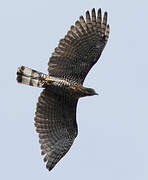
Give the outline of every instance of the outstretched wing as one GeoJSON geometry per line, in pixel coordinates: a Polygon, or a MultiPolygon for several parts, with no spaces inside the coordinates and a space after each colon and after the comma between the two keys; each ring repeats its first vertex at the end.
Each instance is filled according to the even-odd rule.
{"type": "Polygon", "coordinates": [[[39,141],[41,145],[41,155],[45,155],[44,160],[44,162],[47,162],[46,166],[49,171],[53,168],[56,164],[67,152],[70,148],[73,143],[74,140],[77,135],[76,113],[76,109],[77,101],[73,100],[69,97],[59,96],[49,89],[44,89],[40,96],[38,101],[37,106],[35,117],[35,124],[36,130],[39,134],[39,141]]]}
{"type": "Polygon", "coordinates": [[[91,17],[89,11],[86,12],[86,22],[83,17],[84,16],[80,16],[79,21],[75,21],[75,26],[71,26],[71,28],[68,32],[64,39],[61,39],[58,46],[52,54],[52,56],[49,61],[48,65],[49,65],[48,69],[49,75],[62,78],[79,83],[83,83],[84,80],[87,74],[93,65],[96,63],[100,56],[107,42],[109,35],[109,25],[107,25],[107,12],[104,13],[104,16],[102,21],[101,9],[98,10],[97,15],[96,17],[96,14],[95,9],[92,9],[91,17]]]}

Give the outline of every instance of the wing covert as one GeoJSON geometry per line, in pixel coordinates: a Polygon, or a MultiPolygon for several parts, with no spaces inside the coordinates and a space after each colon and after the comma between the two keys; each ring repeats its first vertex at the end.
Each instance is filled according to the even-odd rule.
{"type": "Polygon", "coordinates": [[[36,131],[38,132],[39,136],[39,142],[41,145],[41,154],[44,155],[44,162],[48,162],[46,164],[47,169],[50,171],[56,164],[67,152],[70,148],[73,143],[74,140],[77,135],[76,113],[76,108],[77,102],[76,100],[68,99],[68,97],[60,96],[56,94],[49,89],[44,89],[41,94],[38,101],[35,116],[35,123],[36,131]]]}
{"type": "Polygon", "coordinates": [[[49,64],[48,69],[49,75],[66,79],[73,82],[82,83],[83,85],[83,82],[87,74],[91,68],[98,60],[107,42],[109,35],[109,25],[107,25],[107,12],[104,13],[103,20],[102,19],[101,9],[98,10],[97,15],[96,14],[95,9],[92,9],[91,17],[89,11],[86,12],[86,22],[82,15],[79,19],[79,20],[75,22],[75,25],[71,27],[64,39],[61,39],[58,45],[58,46],[52,54],[52,56],[49,61],[48,66],[49,64]]]}

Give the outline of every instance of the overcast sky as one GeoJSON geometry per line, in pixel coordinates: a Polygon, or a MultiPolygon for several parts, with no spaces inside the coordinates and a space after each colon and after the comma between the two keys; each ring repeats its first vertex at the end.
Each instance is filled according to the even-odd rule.
{"type": "Polygon", "coordinates": [[[61,179],[68,180],[78,180],[82,179],[89,180],[148,180],[148,55],[148,4],[146,0],[137,1],[131,0],[126,0],[122,1],[116,0],[74,0],[56,0],[52,1],[48,0],[0,0],[0,79],[1,87],[0,92],[0,111],[1,115],[0,122],[0,179],[7,180],[57,180],[61,179]],[[38,137],[34,127],[34,114],[38,97],[42,89],[21,85],[16,83],[16,71],[18,66],[23,65],[30,67],[42,72],[47,73],[47,66],[48,60],[53,50],[57,45],[59,40],[64,37],[70,26],[77,20],[80,15],[84,15],[86,10],[91,10],[93,7],[97,9],[101,7],[103,12],[107,11],[109,16],[108,21],[111,27],[111,31],[109,40],[98,63],[93,67],[86,79],[84,85],[95,89],[99,94],[99,96],[89,97],[84,98],[79,101],[77,112],[77,119],[79,127],[79,134],[70,150],[66,155],[55,167],[51,172],[46,169],[40,154],[40,146],[38,142],[38,137]]]}

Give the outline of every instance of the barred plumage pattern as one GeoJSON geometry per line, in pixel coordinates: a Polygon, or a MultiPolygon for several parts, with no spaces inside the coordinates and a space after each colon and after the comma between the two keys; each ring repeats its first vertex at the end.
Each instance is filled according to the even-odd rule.
{"type": "Polygon", "coordinates": [[[57,162],[64,156],[71,146],[74,140],[77,135],[76,112],[76,110],[77,100],[70,99],[72,98],[70,97],[60,96],[58,95],[54,92],[49,89],[44,89],[40,96],[37,104],[37,108],[35,116],[35,124],[36,130],[39,134],[39,142],[41,145],[42,155],[45,155],[44,160],[44,162],[48,161],[46,167],[50,170],[54,167],[57,162]]]}
{"type": "Polygon", "coordinates": [[[45,79],[48,77],[47,75],[37,71],[24,66],[22,66],[18,68],[17,73],[17,82],[20,83],[32,86],[43,88],[44,86],[45,79]]]}
{"type": "Polygon", "coordinates": [[[71,26],[71,27],[64,39],[61,39],[58,46],[53,53],[52,56],[49,61],[49,65],[48,69],[49,75],[54,76],[61,78],[66,78],[72,81],[80,83],[84,83],[83,82],[87,74],[91,68],[98,60],[107,42],[109,35],[109,25],[107,25],[107,12],[104,13],[104,16],[102,21],[101,9],[99,9],[97,13],[97,18],[96,16],[95,9],[92,9],[92,15],[91,17],[89,11],[86,12],[86,22],[82,15],[80,17],[78,21],[76,21],[75,26],[71,26]]]}
{"type": "MultiPolygon", "coordinates": [[[[75,88],[76,94],[78,89],[80,89],[79,93],[81,92],[81,88],[83,87],[83,83],[87,74],[92,67],[98,60],[106,44],[109,37],[109,25],[107,25],[107,12],[105,12],[103,18],[102,17],[101,9],[99,9],[96,14],[95,9],[92,9],[91,15],[88,10],[86,13],[86,20],[82,15],[75,23],[70,29],[67,34],[64,38],[60,40],[58,47],[53,52],[48,64],[48,75],[44,74],[23,66],[18,68],[17,75],[17,82],[33,86],[42,87],[46,88],[42,92],[38,100],[37,107],[35,115],[35,124],[36,130],[39,135],[39,142],[41,145],[41,154],[44,155],[44,161],[46,162],[46,166],[49,171],[53,168],[56,164],[66,153],[70,148],[73,142],[77,135],[76,108],[79,96],[70,96],[73,92],[73,87],[75,88]],[[50,81],[54,82],[51,86],[50,81]],[[69,93],[64,89],[68,89],[69,93]],[[74,87],[78,86],[78,88],[74,87]]],[[[84,97],[85,95],[85,88],[83,88],[84,91],[84,97]]],[[[92,91],[94,96],[96,93],[92,91]]],[[[87,88],[88,92],[91,89],[87,88]]]]}

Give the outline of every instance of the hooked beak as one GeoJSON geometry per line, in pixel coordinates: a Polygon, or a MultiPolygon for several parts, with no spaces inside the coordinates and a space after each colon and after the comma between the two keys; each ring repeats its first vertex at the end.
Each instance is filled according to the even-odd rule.
{"type": "Polygon", "coordinates": [[[95,92],[94,96],[95,95],[99,95],[99,94],[95,92]]]}

